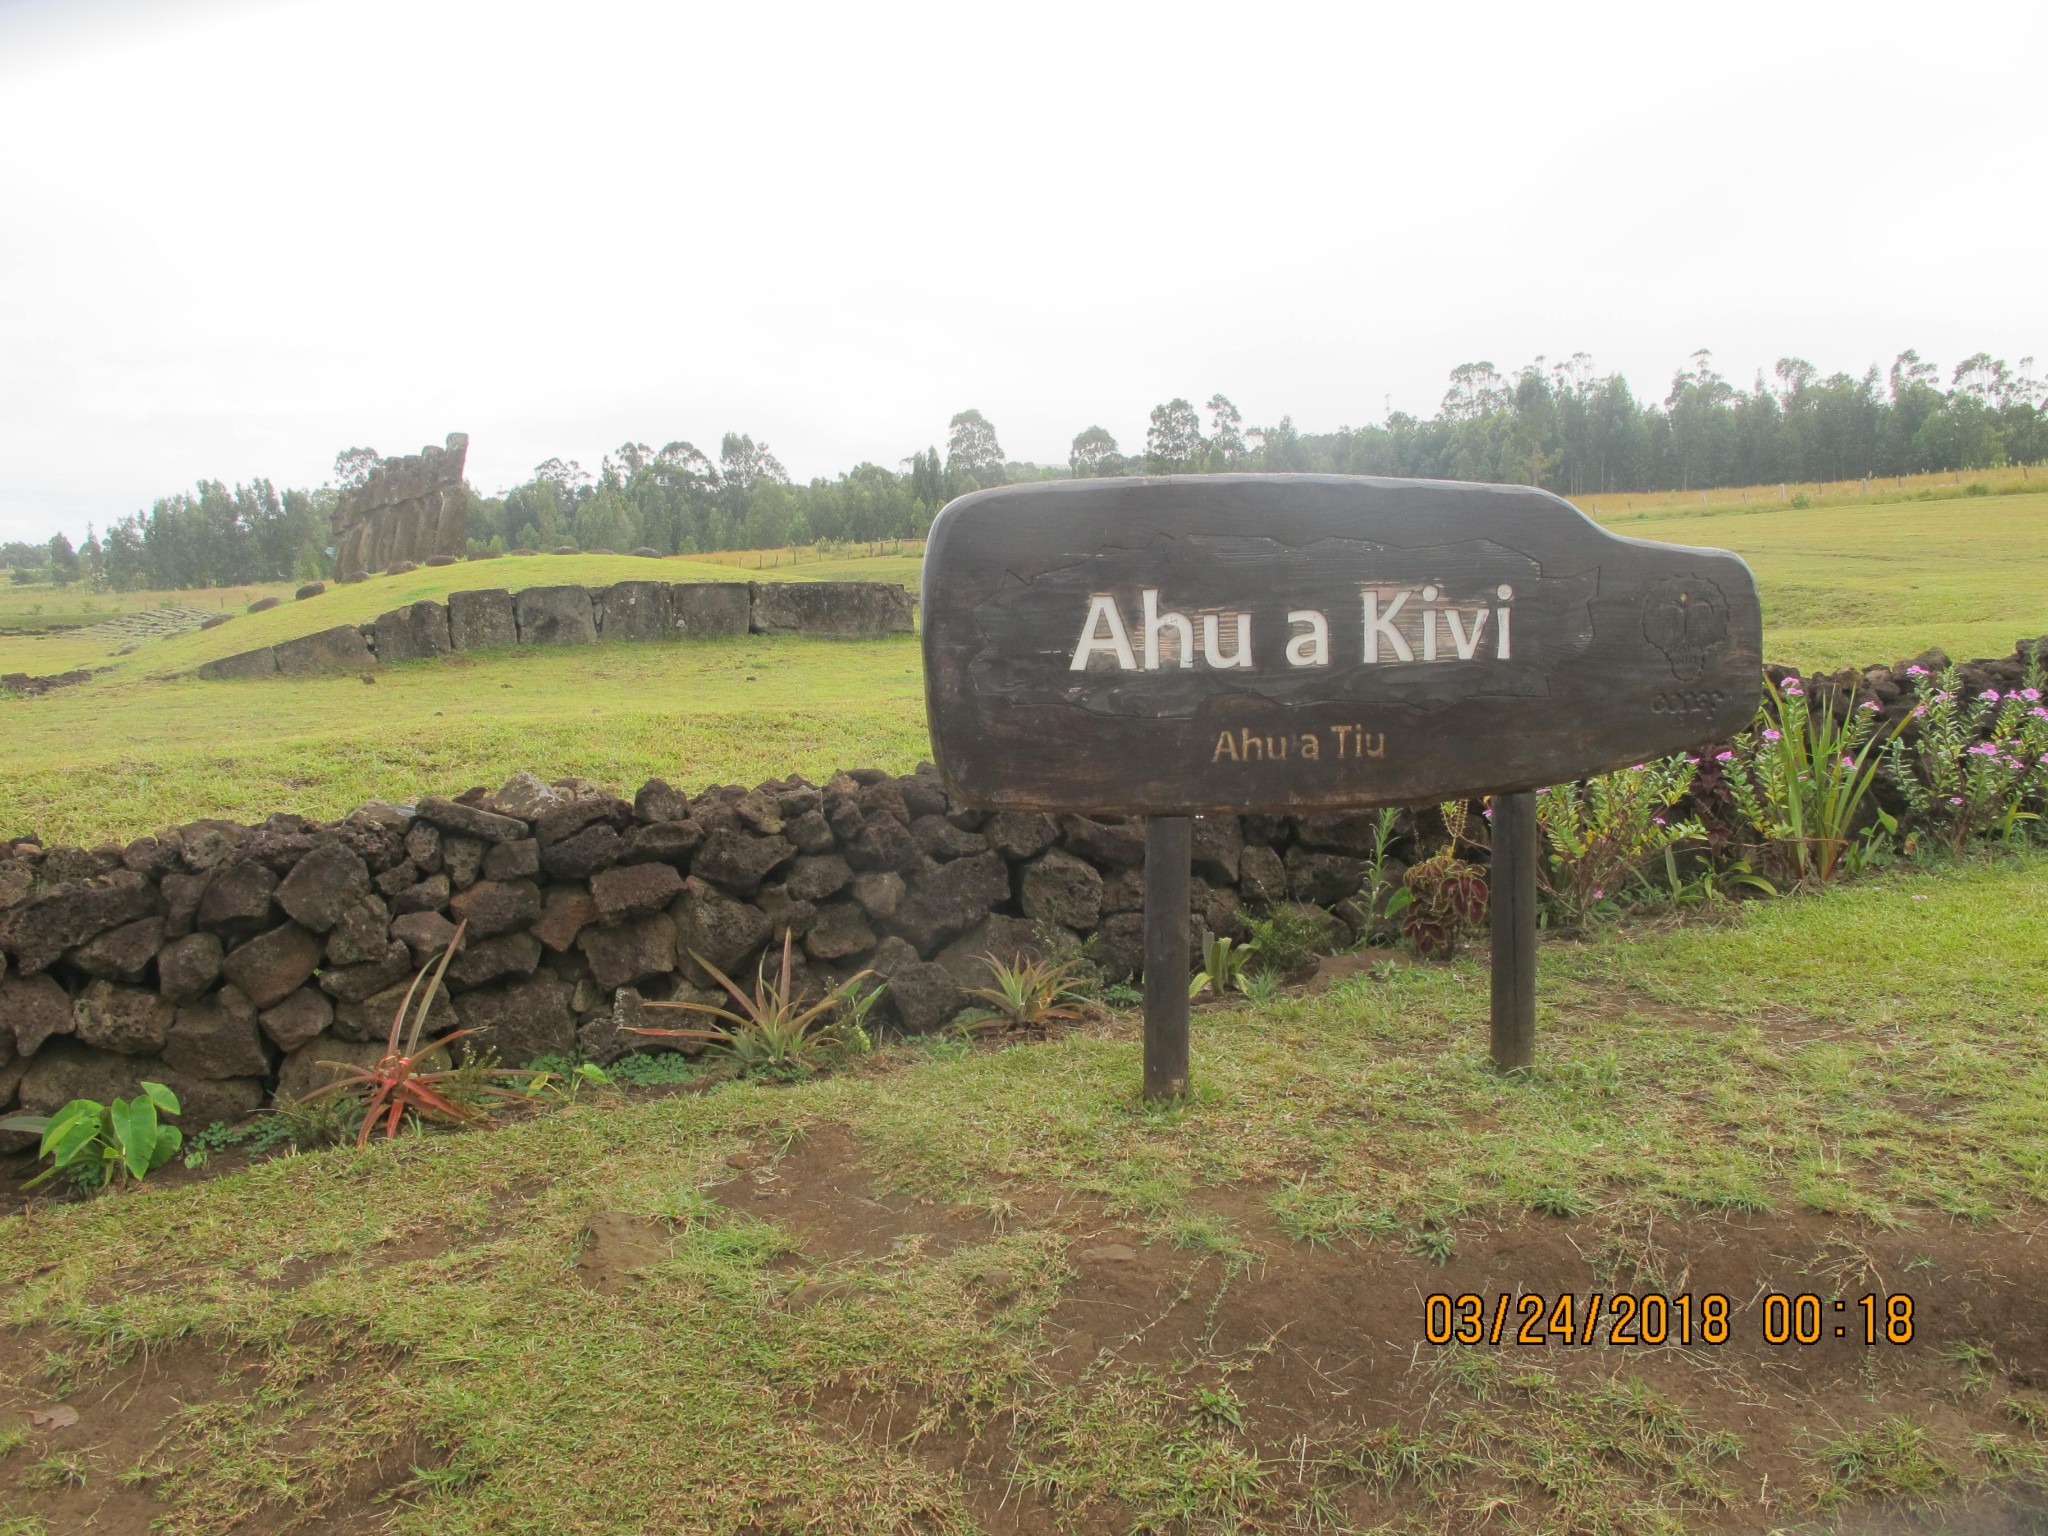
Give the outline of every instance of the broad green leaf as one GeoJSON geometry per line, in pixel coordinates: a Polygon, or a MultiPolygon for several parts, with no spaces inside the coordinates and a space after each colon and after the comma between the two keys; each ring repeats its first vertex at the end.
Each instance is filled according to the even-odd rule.
{"type": "Polygon", "coordinates": [[[9,1131],[32,1134],[40,1136],[46,1131],[50,1123],[49,1117],[40,1115],[23,1113],[0,1117],[0,1131],[9,1131]]]}
{"type": "Polygon", "coordinates": [[[158,1125],[156,1106],[146,1095],[130,1100],[116,1100],[111,1108],[115,1144],[120,1148],[122,1161],[133,1178],[142,1179],[149,1172],[155,1148],[158,1125]]]}
{"type": "Polygon", "coordinates": [[[181,1112],[180,1103],[175,1093],[162,1083],[145,1081],[141,1085],[144,1093],[161,1113],[176,1114],[181,1112]]]}
{"type": "Polygon", "coordinates": [[[81,1099],[69,1102],[54,1114],[44,1132],[40,1155],[54,1158],[56,1167],[66,1166],[99,1138],[104,1107],[95,1101],[81,1099]]]}
{"type": "Polygon", "coordinates": [[[155,1147],[149,1164],[151,1172],[164,1165],[177,1153],[182,1144],[182,1132],[176,1126],[162,1125],[157,1130],[155,1147]]]}

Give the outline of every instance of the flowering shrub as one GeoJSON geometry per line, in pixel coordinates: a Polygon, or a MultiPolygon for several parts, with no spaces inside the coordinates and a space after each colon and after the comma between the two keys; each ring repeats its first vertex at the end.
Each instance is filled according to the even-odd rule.
{"type": "Polygon", "coordinates": [[[1919,678],[1920,699],[1912,712],[1918,728],[1911,748],[1896,738],[1888,744],[1886,766],[1915,820],[1955,850],[1987,832],[2010,837],[2023,822],[2037,819],[2039,813],[2024,808],[2048,800],[2048,708],[2042,684],[2042,660],[2037,649],[2022,687],[2003,693],[1991,689],[1967,698],[1953,664],[1935,678],[1917,666],[1907,670],[1919,678]]]}
{"type": "Polygon", "coordinates": [[[1548,848],[1539,871],[1539,884],[1565,923],[1581,923],[1601,908],[1619,905],[1653,861],[1684,843],[1705,840],[1700,822],[1672,814],[1693,783],[1699,760],[1683,755],[1628,768],[1581,784],[1564,784],[1540,791],[1536,814],[1548,848]]]}
{"type": "Polygon", "coordinates": [[[1765,678],[1767,697],[1754,728],[1716,758],[1725,771],[1728,791],[1739,814],[1767,844],[1786,874],[1800,884],[1827,883],[1846,865],[1854,867],[1869,859],[1879,841],[1895,829],[1895,820],[1879,809],[1873,823],[1856,831],[1864,800],[1884,760],[1881,748],[1898,730],[1880,731],[1880,712],[1871,700],[1842,712],[1811,710],[1800,680],[1789,677],[1781,688],[1765,678]]]}

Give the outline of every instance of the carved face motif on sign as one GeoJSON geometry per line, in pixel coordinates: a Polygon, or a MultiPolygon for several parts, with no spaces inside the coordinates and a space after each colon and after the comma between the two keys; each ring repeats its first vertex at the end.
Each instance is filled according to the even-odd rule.
{"type": "Polygon", "coordinates": [[[1010,487],[962,498],[942,512],[927,549],[924,592],[928,703],[938,763],[963,796],[993,806],[1163,813],[1360,806],[1537,787],[1727,734],[1745,722],[1758,690],[1760,622],[1749,572],[1734,555],[1614,538],[1555,497],[1525,488],[1306,476],[1218,476],[1010,487]]]}
{"type": "Polygon", "coordinates": [[[1675,678],[1685,683],[1696,680],[1714,657],[1730,645],[1728,603],[1718,587],[1704,576],[1669,577],[1656,585],[1643,602],[1643,631],[1646,638],[1668,658],[1675,678]]]}

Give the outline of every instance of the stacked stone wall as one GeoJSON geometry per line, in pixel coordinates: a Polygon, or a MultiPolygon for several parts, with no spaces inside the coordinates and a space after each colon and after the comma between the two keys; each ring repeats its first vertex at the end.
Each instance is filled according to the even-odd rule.
{"type": "Polygon", "coordinates": [[[676,583],[629,581],[596,588],[568,585],[452,592],[446,604],[426,599],[385,613],[366,625],[339,625],[285,643],[225,657],[197,668],[200,678],[221,679],[359,671],[371,666],[516,645],[578,645],[604,640],[653,641],[730,637],[751,633],[800,634],[849,639],[912,633],[916,607],[908,590],[891,583],[849,582],[755,583],[676,583]]]}
{"type": "MultiPolygon", "coordinates": [[[[905,777],[857,769],[815,786],[798,777],[687,794],[655,779],[627,802],[587,783],[518,776],[495,793],[365,806],[336,823],[280,814],[255,827],[205,820],[97,850],[0,844],[0,1102],[44,1111],[75,1097],[129,1094],[145,1078],[169,1083],[185,1103],[188,1126],[249,1114],[277,1092],[301,1096],[321,1079],[320,1061],[374,1061],[411,977],[468,923],[430,1029],[470,1028],[507,1063],[578,1050],[600,1063],[645,1043],[621,1032],[648,999],[712,999],[710,965],[743,978],[790,933],[806,984],[830,985],[863,968],[889,979],[882,1018],[912,1032],[943,1026],[988,979],[984,956],[1013,958],[1063,934],[1083,943],[1112,980],[1135,976],[1142,956],[1143,830],[1137,822],[975,811],[953,803],[929,765],[905,777]]],[[[1370,817],[1208,819],[1197,823],[1190,955],[1204,930],[1242,936],[1246,906],[1299,899],[1338,913],[1363,876],[1370,817]]]]}
{"type": "MultiPolygon", "coordinates": [[[[906,776],[856,769],[817,785],[798,777],[686,793],[657,778],[626,801],[588,782],[517,775],[497,791],[365,805],[335,823],[277,814],[257,827],[204,819],[120,846],[46,849],[31,836],[0,842],[0,1105],[46,1112],[75,1097],[127,1096],[146,1078],[178,1091],[190,1128],[251,1113],[276,1093],[299,1097],[322,1082],[324,1061],[374,1062],[411,977],[469,925],[430,1018],[433,1035],[466,1026],[507,1064],[576,1051],[601,1064],[648,1043],[627,1032],[648,1000],[714,1000],[712,966],[742,980],[790,934],[804,985],[823,989],[864,968],[888,979],[879,1017],[913,1033],[943,1026],[988,979],[986,960],[1081,944],[1110,981],[1133,978],[1142,963],[1144,834],[1139,821],[978,810],[955,803],[929,764],[906,776]]],[[[1374,813],[1197,818],[1189,919],[1191,960],[1203,932],[1244,937],[1252,913],[1294,904],[1339,944],[1369,925],[1357,902],[1374,848],[1374,813]]],[[[1915,676],[1902,664],[1807,679],[1809,696],[1845,708],[1866,697],[1910,725],[1915,676]]],[[[1433,811],[1401,813],[1387,875],[1443,845],[1433,811]]],[[[2034,644],[1960,669],[1971,690],[2021,686],[2034,644]]],[[[610,589],[599,605],[636,623],[676,622],[661,600],[610,589]]],[[[471,614],[452,603],[450,624],[518,622],[503,593],[471,614]]],[[[1916,663],[1937,672],[1948,658],[1930,651],[1916,663]]],[[[703,587],[672,589],[711,602],[703,587]]]]}

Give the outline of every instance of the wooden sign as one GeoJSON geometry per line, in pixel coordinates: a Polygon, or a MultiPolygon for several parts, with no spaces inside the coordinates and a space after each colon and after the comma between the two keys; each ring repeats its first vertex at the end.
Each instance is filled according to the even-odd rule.
{"type": "Polygon", "coordinates": [[[1044,483],[978,492],[949,503],[932,527],[923,569],[923,638],[930,731],[937,763],[957,796],[982,807],[1173,816],[1367,807],[1521,791],[1600,773],[1731,735],[1750,724],[1761,688],[1761,617],[1752,575],[1733,553],[1615,537],[1552,494],[1526,487],[1307,475],[1227,475],[1044,483]]]}

